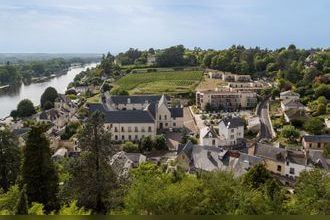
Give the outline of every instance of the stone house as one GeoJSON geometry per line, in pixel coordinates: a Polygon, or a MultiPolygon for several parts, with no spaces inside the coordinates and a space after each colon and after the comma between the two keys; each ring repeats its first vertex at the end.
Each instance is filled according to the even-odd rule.
{"type": "Polygon", "coordinates": [[[302,137],[302,142],[304,149],[324,149],[329,143],[330,145],[330,135],[306,135],[302,137]]]}
{"type": "Polygon", "coordinates": [[[233,116],[229,116],[220,121],[219,126],[219,137],[221,141],[220,144],[222,146],[230,146],[237,145],[244,137],[244,124],[240,117],[233,116]]]}

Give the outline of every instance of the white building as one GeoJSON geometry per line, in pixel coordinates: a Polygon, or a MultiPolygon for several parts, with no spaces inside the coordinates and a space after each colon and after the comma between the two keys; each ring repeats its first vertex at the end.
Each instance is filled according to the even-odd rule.
{"type": "Polygon", "coordinates": [[[169,107],[167,100],[165,96],[160,97],[160,101],[154,97],[150,96],[146,102],[146,96],[137,97],[137,96],[132,97],[126,96],[122,97],[111,97],[112,101],[104,104],[99,103],[95,104],[89,104],[89,110],[93,112],[98,111],[104,113],[105,117],[105,126],[111,131],[113,140],[118,141],[137,141],[146,136],[155,136],[157,132],[157,129],[182,128],[183,126],[183,108],[179,107],[173,108],[169,107]],[[141,100],[139,102],[135,100],[141,100]],[[126,101],[129,100],[128,104],[126,101]],[[117,99],[114,103],[113,101],[117,99]],[[110,109],[107,107],[110,106],[110,109]]]}
{"type": "Polygon", "coordinates": [[[219,137],[221,141],[221,145],[224,146],[230,146],[238,144],[240,140],[244,139],[244,124],[242,120],[238,117],[227,117],[220,122],[219,127],[219,137]]]}
{"type": "Polygon", "coordinates": [[[220,145],[220,141],[218,136],[216,132],[215,132],[213,128],[207,127],[205,127],[200,130],[200,145],[205,146],[211,146],[218,147],[220,145]]]}

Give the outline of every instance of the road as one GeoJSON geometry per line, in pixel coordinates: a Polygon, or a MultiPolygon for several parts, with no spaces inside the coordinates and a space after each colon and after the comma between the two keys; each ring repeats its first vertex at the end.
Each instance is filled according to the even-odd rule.
{"type": "Polygon", "coordinates": [[[266,139],[270,141],[272,138],[272,127],[271,122],[269,119],[269,99],[262,100],[257,110],[257,115],[259,116],[261,124],[260,133],[260,135],[259,140],[266,139]]]}

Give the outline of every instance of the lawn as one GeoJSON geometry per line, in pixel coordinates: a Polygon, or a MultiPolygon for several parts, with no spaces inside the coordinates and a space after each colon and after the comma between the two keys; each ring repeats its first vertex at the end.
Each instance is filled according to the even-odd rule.
{"type": "Polygon", "coordinates": [[[174,71],[172,72],[159,72],[143,73],[129,74],[121,78],[114,83],[114,88],[120,88],[127,91],[131,94],[149,94],[172,93],[177,93],[188,92],[195,89],[197,85],[198,85],[202,78],[202,71],[174,71]]]}

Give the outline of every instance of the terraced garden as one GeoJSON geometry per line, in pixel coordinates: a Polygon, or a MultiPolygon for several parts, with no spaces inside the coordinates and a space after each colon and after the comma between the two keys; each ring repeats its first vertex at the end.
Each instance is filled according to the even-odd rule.
{"type": "Polygon", "coordinates": [[[130,74],[123,77],[116,81],[113,85],[115,89],[119,88],[127,91],[131,94],[149,94],[172,93],[179,93],[188,92],[195,89],[201,80],[202,78],[202,71],[174,71],[172,72],[162,72],[140,73],[130,74]]]}

